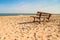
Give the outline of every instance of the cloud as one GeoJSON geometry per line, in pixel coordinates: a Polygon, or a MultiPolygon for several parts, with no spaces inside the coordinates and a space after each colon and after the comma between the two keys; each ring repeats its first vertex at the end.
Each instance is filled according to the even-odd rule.
{"type": "MultiPolygon", "coordinates": [[[[37,13],[35,12],[40,11],[52,13],[60,13],[60,12],[59,9],[60,11],[60,6],[58,5],[53,4],[55,5],[51,5],[47,4],[47,5],[43,3],[28,3],[22,2],[17,4],[10,6],[12,7],[0,6],[0,13],[37,13]]],[[[58,0],[54,0],[52,1],[56,1],[58,0]]]]}
{"type": "MultiPolygon", "coordinates": [[[[9,13],[37,13],[35,12],[40,11],[52,13],[60,13],[60,10],[59,12],[60,8],[59,6],[52,6],[44,7],[37,5],[39,6],[36,5],[32,6],[34,5],[31,6],[27,5],[23,5],[20,7],[14,7],[8,8],[4,8],[1,10],[0,11],[0,12],[9,13]]],[[[1,9],[1,8],[0,7],[0,9],[1,9]]]]}
{"type": "Polygon", "coordinates": [[[48,7],[44,7],[42,10],[42,11],[52,13],[58,13],[56,14],[60,13],[59,9],[60,11],[60,6],[50,6],[48,7]]]}

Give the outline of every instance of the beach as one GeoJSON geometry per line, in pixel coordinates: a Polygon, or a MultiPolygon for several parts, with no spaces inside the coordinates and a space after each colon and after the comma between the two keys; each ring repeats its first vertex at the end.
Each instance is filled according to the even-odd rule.
{"type": "Polygon", "coordinates": [[[50,22],[41,22],[40,24],[37,22],[33,23],[33,19],[34,21],[33,17],[29,16],[31,15],[27,16],[20,16],[16,15],[18,16],[0,16],[0,40],[60,40],[60,15],[52,15],[49,21],[50,22]]]}

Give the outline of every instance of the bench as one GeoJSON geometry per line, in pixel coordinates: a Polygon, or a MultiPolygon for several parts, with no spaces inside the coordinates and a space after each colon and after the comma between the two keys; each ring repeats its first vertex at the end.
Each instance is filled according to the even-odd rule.
{"type": "Polygon", "coordinates": [[[36,16],[33,16],[34,19],[33,22],[37,22],[34,20],[38,19],[40,21],[38,21],[40,24],[42,18],[44,23],[44,21],[46,21],[48,22],[51,16],[51,14],[49,13],[41,12],[37,12],[36,16]],[[47,19],[48,20],[46,20],[46,19],[47,19]]]}

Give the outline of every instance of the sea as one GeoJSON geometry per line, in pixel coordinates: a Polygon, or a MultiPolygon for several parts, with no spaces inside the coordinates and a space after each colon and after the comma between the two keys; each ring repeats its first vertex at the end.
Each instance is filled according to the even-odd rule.
{"type": "Polygon", "coordinates": [[[36,15],[33,13],[0,13],[0,16],[12,16],[23,15],[36,15]]]}
{"type": "MultiPolygon", "coordinates": [[[[35,15],[37,13],[0,13],[0,16],[14,16],[23,15],[27,16],[25,15],[35,15]]],[[[60,15],[60,14],[52,14],[55,15],[60,15]]]]}

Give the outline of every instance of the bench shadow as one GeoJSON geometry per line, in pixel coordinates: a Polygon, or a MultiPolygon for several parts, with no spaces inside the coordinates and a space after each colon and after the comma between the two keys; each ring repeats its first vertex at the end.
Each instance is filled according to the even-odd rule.
{"type": "Polygon", "coordinates": [[[29,24],[37,22],[37,21],[33,22],[27,22],[17,23],[20,24],[29,24]]]}

